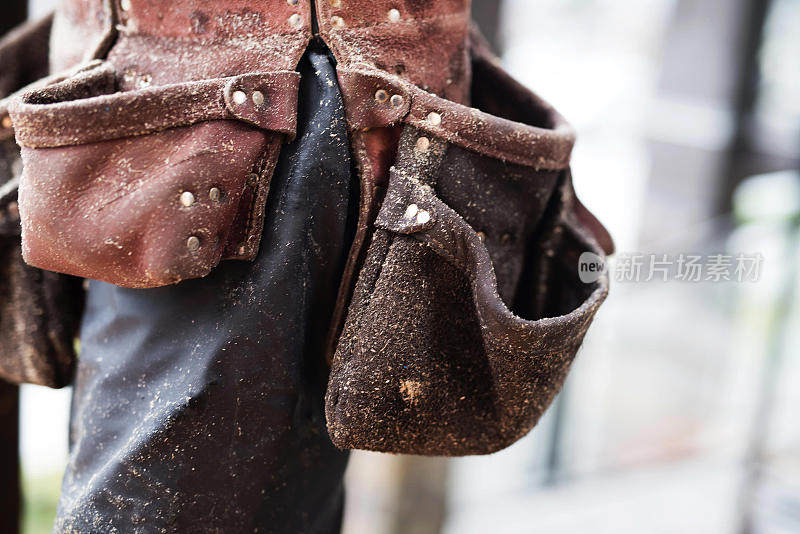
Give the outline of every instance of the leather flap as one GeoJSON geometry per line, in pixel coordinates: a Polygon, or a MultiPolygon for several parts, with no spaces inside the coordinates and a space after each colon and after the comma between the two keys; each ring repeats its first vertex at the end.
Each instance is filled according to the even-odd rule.
{"type": "Polygon", "coordinates": [[[38,90],[23,93],[11,101],[9,109],[18,144],[32,148],[41,148],[79,145],[154,133],[171,128],[212,120],[237,119],[265,129],[293,136],[296,128],[297,95],[299,76],[296,72],[281,71],[190,82],[154,87],[133,91],[112,93],[113,68],[105,63],[79,75],[38,90]],[[251,99],[257,89],[263,97],[263,104],[257,108],[251,99]],[[237,105],[235,93],[243,89],[247,91],[242,105],[237,105]]]}
{"type": "Polygon", "coordinates": [[[389,126],[401,122],[410,112],[412,96],[409,90],[410,85],[395,77],[391,77],[377,71],[338,69],[339,82],[343,95],[349,125],[352,130],[362,130],[372,128],[389,126]]]}
{"type": "Polygon", "coordinates": [[[546,126],[531,125],[507,119],[450,101],[428,92],[395,76],[375,71],[339,68],[338,73],[346,104],[349,124],[353,130],[390,126],[402,120],[432,135],[454,144],[497,159],[531,167],[537,169],[560,170],[568,168],[576,133],[562,116],[540,99],[531,97],[525,105],[533,105],[546,120],[546,126]]]}

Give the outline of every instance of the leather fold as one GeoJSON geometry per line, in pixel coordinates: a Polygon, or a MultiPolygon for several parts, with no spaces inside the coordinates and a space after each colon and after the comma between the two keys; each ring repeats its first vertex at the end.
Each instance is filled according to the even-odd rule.
{"type": "Polygon", "coordinates": [[[33,148],[43,148],[77,145],[150,134],[172,128],[214,120],[234,119],[293,137],[296,128],[298,73],[289,71],[250,74],[226,78],[196,81],[153,87],[132,91],[116,92],[116,75],[113,65],[104,63],[68,79],[37,90],[21,94],[10,102],[9,111],[19,145],[33,148]],[[253,94],[258,94],[259,106],[253,103],[253,94]],[[241,94],[242,102],[235,101],[234,93],[241,94]]]}
{"type": "Polygon", "coordinates": [[[157,287],[205,276],[223,259],[252,260],[258,251],[270,178],[283,142],[295,135],[299,74],[293,71],[257,72],[119,91],[122,76],[111,62],[96,61],[12,97],[9,109],[24,164],[19,191],[23,257],[30,266],[133,288],[157,287]]]}
{"type": "Polygon", "coordinates": [[[575,141],[575,130],[555,109],[506,75],[497,75],[497,80],[514,87],[508,94],[520,97],[516,105],[528,110],[531,117],[525,122],[509,119],[438,97],[393,75],[379,71],[339,68],[339,79],[347,104],[347,117],[351,130],[385,127],[404,122],[451,143],[494,158],[540,169],[559,169],[568,166],[575,141]],[[392,97],[399,105],[391,106],[392,97]]]}

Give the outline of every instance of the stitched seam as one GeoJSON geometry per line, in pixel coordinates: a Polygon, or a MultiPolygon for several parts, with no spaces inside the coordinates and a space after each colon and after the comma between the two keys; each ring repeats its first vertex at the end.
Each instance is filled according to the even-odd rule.
{"type": "Polygon", "coordinates": [[[268,147],[264,152],[257,163],[254,167],[254,171],[259,177],[259,182],[254,190],[248,211],[248,218],[245,226],[246,230],[244,238],[247,247],[250,247],[251,238],[251,234],[253,230],[253,225],[255,218],[253,212],[262,190],[261,180],[265,178],[266,171],[265,164],[270,151],[268,147]]]}

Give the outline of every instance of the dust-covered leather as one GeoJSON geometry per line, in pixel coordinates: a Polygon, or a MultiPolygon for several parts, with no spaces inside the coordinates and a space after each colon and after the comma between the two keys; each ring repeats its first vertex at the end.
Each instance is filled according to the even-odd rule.
{"type": "MultiPolygon", "coordinates": [[[[134,288],[157,287],[207,275],[223,259],[252,259],[258,251],[271,175],[282,143],[292,138],[295,91],[289,76],[316,32],[335,56],[354,163],[361,183],[355,235],[344,270],[328,336],[327,355],[332,362],[326,405],[329,433],[336,446],[418,454],[479,454],[505,447],[529,431],[557,393],[592,318],[607,292],[607,278],[585,285],[577,279],[578,257],[587,250],[601,257],[612,248],[609,235],[574,196],[569,167],[575,132],[553,108],[508,76],[469,28],[469,0],[379,0],[369,3],[303,0],[271,3],[237,1],[67,0],[53,27],[83,27],[96,38],[81,57],[100,60],[18,95],[10,107],[25,165],[20,191],[25,256],[33,264],[134,288]]],[[[75,51],[56,52],[53,64],[74,66],[75,51]]]]}
{"type": "Polygon", "coordinates": [[[20,188],[24,256],[28,263],[37,267],[110,282],[127,287],[156,287],[206,275],[223,258],[249,257],[256,251],[260,225],[252,213],[262,175],[271,172],[280,133],[293,138],[296,120],[298,74],[294,72],[253,73],[233,77],[151,87],[117,93],[116,71],[110,63],[103,62],[47,87],[23,94],[12,102],[10,110],[25,167],[20,188]],[[251,98],[236,103],[234,93],[251,94],[258,91],[263,101],[256,106],[251,98]],[[184,205],[182,195],[189,193],[192,204],[184,205]],[[195,247],[188,246],[190,238],[198,240],[195,247]]]}
{"type": "MultiPolygon", "coordinates": [[[[293,138],[296,125],[298,75],[281,55],[240,38],[247,15],[201,17],[196,10],[182,11],[189,3],[173,6],[171,22],[205,19],[198,27],[171,26],[146,3],[133,1],[127,11],[117,7],[117,36],[104,61],[92,63],[15,98],[9,108],[24,164],[20,196],[25,261],[37,267],[136,288],[157,287],[207,275],[222,259],[252,260],[258,250],[269,182],[282,142],[293,138]],[[170,68],[165,65],[184,55],[190,59],[170,68]]],[[[251,27],[261,37],[269,36],[269,27],[251,27]]],[[[231,14],[220,3],[216,9],[231,14]]]]}
{"type": "Polygon", "coordinates": [[[336,347],[326,401],[329,435],[338,447],[424,455],[488,454],[510,445],[531,430],[562,386],[570,365],[597,310],[608,292],[607,276],[587,285],[578,278],[578,260],[583,252],[604,256],[591,227],[583,222],[568,168],[574,133],[558,112],[508,77],[482,50],[474,51],[472,104],[481,110],[466,107],[378,76],[340,70],[344,94],[364,107],[348,115],[355,129],[367,121],[371,126],[398,124],[397,117],[367,108],[382,105],[357,96],[387,87],[404,98],[407,110],[400,120],[403,134],[382,205],[336,347]]]}
{"type": "MultiPolygon", "coordinates": [[[[52,387],[64,387],[72,380],[75,363],[74,339],[79,326],[83,303],[81,280],[28,266],[23,262],[20,239],[20,222],[17,190],[22,166],[6,109],[7,100],[0,103],[0,379],[15,384],[30,383],[52,387]]],[[[13,31],[0,41],[0,97],[4,97],[46,75],[48,71],[48,41],[53,17],[46,18],[29,23],[13,31]]]]}

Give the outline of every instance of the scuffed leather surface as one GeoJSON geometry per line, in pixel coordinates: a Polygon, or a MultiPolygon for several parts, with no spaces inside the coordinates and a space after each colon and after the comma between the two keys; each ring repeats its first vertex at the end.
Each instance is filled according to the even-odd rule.
{"type": "Polygon", "coordinates": [[[376,222],[377,230],[360,277],[333,363],[326,401],[329,435],[337,446],[386,452],[429,455],[487,454],[509,446],[532,428],[558,392],[593,317],[608,291],[607,277],[594,284],[582,284],[578,278],[578,256],[586,250],[602,255],[600,247],[576,222],[568,173],[543,173],[514,167],[497,174],[495,161],[472,167],[479,180],[459,174],[468,159],[452,146],[435,147],[424,156],[415,151],[416,129],[408,128],[384,204],[376,222]],[[524,271],[550,273],[539,277],[544,300],[557,306],[539,307],[549,315],[534,314],[536,295],[512,311],[524,271]],[[430,215],[421,222],[406,214],[411,204],[430,215]],[[537,231],[543,226],[568,238],[555,241],[537,231]],[[418,160],[435,164],[426,169],[418,160]]]}
{"type": "Polygon", "coordinates": [[[291,71],[250,74],[142,89],[136,91],[116,92],[116,71],[110,63],[100,63],[60,82],[22,94],[10,103],[9,110],[17,142],[22,146],[33,148],[84,145],[101,141],[144,135],[182,126],[215,120],[238,120],[260,128],[293,137],[296,126],[298,73],[291,71]],[[237,90],[251,96],[256,90],[262,94],[263,102],[256,106],[249,97],[242,104],[235,101],[233,95],[237,90]]]}
{"type": "Polygon", "coordinates": [[[343,68],[359,68],[390,73],[409,83],[454,102],[467,103],[469,99],[470,69],[467,44],[470,16],[470,0],[377,0],[369,2],[342,1],[338,7],[328,0],[317,1],[321,35],[329,45],[343,68]],[[397,16],[397,21],[391,18],[392,13],[397,16]]]}
{"type": "Polygon", "coordinates": [[[115,23],[110,0],[65,0],[57,3],[50,40],[50,73],[59,73],[74,67],[92,58],[94,53],[113,32],[115,23]]]}
{"type": "MultiPolygon", "coordinates": [[[[83,304],[83,293],[79,279],[33,268],[23,262],[20,240],[20,224],[17,189],[21,167],[18,148],[10,136],[12,130],[1,127],[6,118],[4,100],[0,105],[0,204],[0,379],[14,384],[31,383],[52,387],[62,387],[71,382],[75,363],[74,340],[79,325],[83,304]]],[[[47,44],[52,18],[47,18],[29,23],[11,32],[0,41],[0,97],[4,97],[47,73],[47,44]]]]}
{"type": "MultiPolygon", "coordinates": [[[[574,197],[568,168],[575,133],[556,111],[505,74],[475,39],[468,38],[468,0],[377,2],[367,4],[317,2],[319,32],[336,57],[354,158],[362,183],[356,235],[345,266],[327,347],[336,350],[327,400],[328,428],[335,443],[342,447],[422,454],[474,454],[495,451],[517,440],[534,425],[560,387],[590,321],[608,289],[604,279],[592,287],[577,283],[577,256],[586,249],[603,254],[594,237],[605,238],[574,197]],[[419,222],[403,219],[410,203],[428,211],[429,219],[419,222]],[[405,136],[396,160],[399,132],[405,136]],[[346,325],[340,339],[340,326],[348,308],[346,325]]],[[[131,0],[124,9],[115,3],[117,38],[106,57],[114,69],[114,90],[121,94],[165,90],[172,85],[292,69],[312,36],[312,4],[304,0],[271,7],[241,0],[231,3],[193,1],[177,3],[131,0]]],[[[165,285],[186,278],[206,276],[236,240],[219,237],[194,264],[175,244],[185,242],[187,226],[163,224],[163,219],[148,232],[162,237],[156,249],[124,244],[137,260],[124,264],[122,254],[111,253],[112,281],[133,287],[165,285]]],[[[210,225],[206,219],[191,220],[197,227],[237,231],[244,221],[253,236],[252,222],[260,220],[280,139],[267,133],[263,160],[256,164],[250,203],[240,198],[235,209],[210,225]]],[[[152,199],[154,219],[174,208],[161,193],[141,197],[140,210],[152,199]]],[[[214,121],[140,136],[149,139],[224,121],[214,121]]],[[[125,183],[121,165],[112,175],[112,189],[125,183]]],[[[101,186],[86,198],[105,198],[101,186]]],[[[60,202],[80,197],[72,189],[60,202]]],[[[257,124],[248,112],[236,118],[257,124]]],[[[79,261],[85,265],[97,256],[96,251],[79,261]]],[[[58,242],[55,232],[40,241],[58,242]]],[[[81,145],[41,151],[79,149],[81,145]]],[[[103,265],[90,268],[93,277],[103,265]]],[[[231,91],[223,102],[230,108],[231,91]]],[[[127,138],[102,143],[132,142],[127,138]]],[[[66,202],[56,207],[69,213],[66,202]]]]}
{"type": "MultiPolygon", "coordinates": [[[[477,110],[446,101],[412,87],[402,95],[411,100],[398,155],[390,173],[391,178],[349,306],[346,322],[336,345],[326,399],[327,426],[333,442],[341,448],[424,455],[463,455],[492,453],[510,445],[530,431],[558,393],[585,334],[608,289],[607,276],[590,285],[578,279],[578,257],[587,250],[603,257],[603,252],[574,195],[568,166],[575,135],[557,111],[498,70],[497,63],[479,49],[474,54],[472,98],[477,110]],[[427,217],[415,218],[421,210],[427,217]]],[[[391,78],[339,70],[346,98],[365,107],[380,105],[363,96],[397,81],[391,78]]],[[[366,120],[374,126],[383,113],[360,110],[347,114],[353,128],[366,120]]]]}
{"type": "Polygon", "coordinates": [[[268,146],[269,140],[264,133],[234,121],[214,121],[143,136],[70,147],[22,150],[25,167],[20,187],[20,206],[23,225],[23,254],[29,264],[42,268],[110,282],[125,287],[157,287],[207,275],[228,251],[238,249],[240,237],[233,224],[248,186],[247,177],[268,146]],[[196,200],[189,208],[181,204],[181,194],[191,192],[196,200]],[[199,238],[199,249],[190,251],[186,241],[193,236],[199,238]],[[210,191],[215,186],[222,194],[218,201],[211,200],[210,191]]]}

